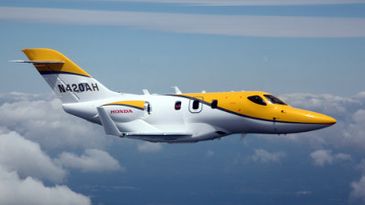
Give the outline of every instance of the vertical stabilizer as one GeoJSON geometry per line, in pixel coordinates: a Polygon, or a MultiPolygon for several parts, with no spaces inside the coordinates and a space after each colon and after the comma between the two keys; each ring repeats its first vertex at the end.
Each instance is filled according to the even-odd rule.
{"type": "Polygon", "coordinates": [[[24,54],[28,57],[29,61],[23,61],[23,63],[32,63],[63,103],[82,102],[106,98],[117,95],[118,93],[111,91],[95,79],[71,60],[58,51],[46,48],[28,48],[23,50],[24,54]]]}

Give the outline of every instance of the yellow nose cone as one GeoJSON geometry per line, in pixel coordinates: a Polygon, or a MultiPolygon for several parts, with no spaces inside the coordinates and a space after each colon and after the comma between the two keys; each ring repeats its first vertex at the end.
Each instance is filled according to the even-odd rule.
{"type": "Polygon", "coordinates": [[[288,119],[287,121],[300,123],[311,124],[327,125],[330,126],[336,123],[336,119],[335,119],[332,117],[319,113],[301,109],[293,108],[292,109],[288,110],[286,115],[285,115],[288,119]]]}
{"type": "Polygon", "coordinates": [[[306,113],[304,114],[307,119],[308,122],[310,123],[317,124],[332,125],[336,123],[336,119],[332,117],[319,113],[308,111],[307,111],[303,113],[306,113]]]}
{"type": "Polygon", "coordinates": [[[315,123],[321,124],[325,124],[332,125],[336,123],[337,122],[335,118],[322,114],[317,114],[317,115],[314,120],[315,121],[317,122],[315,123]]]}

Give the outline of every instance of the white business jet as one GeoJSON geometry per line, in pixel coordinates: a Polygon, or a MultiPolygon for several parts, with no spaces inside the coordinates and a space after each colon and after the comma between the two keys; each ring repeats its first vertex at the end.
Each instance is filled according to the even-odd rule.
{"type": "Polygon", "coordinates": [[[22,50],[29,60],[16,60],[15,62],[33,64],[57,96],[62,102],[63,109],[68,113],[86,120],[103,126],[106,134],[135,139],[139,139],[154,142],[180,143],[195,142],[215,139],[234,134],[241,133],[283,134],[305,132],[328,127],[336,123],[335,119],[326,115],[290,106],[278,98],[268,93],[259,91],[224,92],[182,93],[176,86],[175,93],[166,95],[151,94],[145,89],[143,95],[120,93],[111,91],[72,61],[58,51],[45,48],[30,48],[22,50]]]}

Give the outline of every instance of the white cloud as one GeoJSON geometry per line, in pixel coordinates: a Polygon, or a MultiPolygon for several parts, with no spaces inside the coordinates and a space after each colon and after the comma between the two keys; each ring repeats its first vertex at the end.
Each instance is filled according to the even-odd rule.
{"type": "Polygon", "coordinates": [[[352,190],[350,196],[351,199],[354,200],[358,200],[362,202],[363,203],[365,203],[365,176],[362,176],[359,180],[359,181],[352,182],[351,185],[352,190]]]}
{"type": "MultiPolygon", "coordinates": [[[[294,106],[312,110],[327,114],[333,116],[337,119],[337,124],[329,128],[313,132],[299,134],[275,136],[271,137],[265,136],[266,139],[275,140],[289,140],[292,142],[299,143],[304,145],[308,144],[318,150],[314,151],[310,155],[315,166],[324,166],[344,162],[351,161],[352,159],[351,155],[343,153],[334,153],[329,150],[324,150],[323,147],[349,149],[351,154],[355,150],[364,154],[365,142],[365,93],[363,92],[356,95],[348,97],[343,97],[327,94],[312,94],[296,93],[283,96],[288,103],[294,106]]],[[[352,192],[351,193],[351,199],[361,201],[361,203],[365,203],[365,176],[363,175],[360,180],[351,183],[352,192]]],[[[365,166],[365,163],[363,161],[359,166],[362,170],[365,166]]]]}
{"type": "Polygon", "coordinates": [[[253,16],[231,15],[212,15],[194,14],[172,13],[144,12],[86,10],[68,9],[38,8],[6,7],[0,7],[0,20],[16,21],[34,23],[44,23],[74,25],[119,26],[147,29],[162,31],[183,33],[206,34],[237,36],[274,37],[365,37],[365,19],[361,18],[314,17],[282,16],[253,16]]]}
{"type": "Polygon", "coordinates": [[[133,2],[156,3],[161,3],[184,4],[197,5],[218,6],[255,6],[278,5],[318,5],[325,4],[348,4],[361,3],[365,3],[365,0],[110,0],[112,1],[129,2],[133,2]]]}
{"type": "Polygon", "coordinates": [[[13,171],[17,171],[20,175],[25,176],[30,176],[35,177],[41,179],[47,179],[54,182],[60,182],[65,177],[66,173],[63,169],[55,165],[51,159],[40,148],[38,144],[23,138],[23,137],[18,134],[14,132],[6,133],[0,133],[0,164],[8,169],[13,171]]]}
{"type": "Polygon", "coordinates": [[[333,162],[333,158],[330,152],[326,150],[318,150],[316,151],[311,153],[310,155],[313,160],[315,165],[319,166],[323,166],[327,164],[332,164],[333,162]]]}
{"type": "Polygon", "coordinates": [[[19,93],[15,95],[8,95],[2,98],[3,102],[0,106],[0,114],[1,112],[0,124],[9,130],[13,130],[30,140],[40,143],[42,147],[48,150],[61,149],[90,148],[100,148],[105,146],[111,139],[104,134],[103,129],[99,126],[78,118],[72,116],[64,112],[60,101],[51,97],[45,97],[35,96],[19,93]]]}
{"type": "Polygon", "coordinates": [[[365,159],[363,159],[356,165],[356,169],[357,169],[363,172],[364,174],[365,172],[365,159]]]}
{"type": "Polygon", "coordinates": [[[215,154],[215,152],[211,150],[207,150],[205,154],[206,157],[209,158],[214,156],[215,154]]]}
{"type": "Polygon", "coordinates": [[[138,151],[145,153],[151,153],[158,152],[162,149],[162,145],[158,143],[144,142],[140,143],[138,143],[137,146],[138,151]]]}
{"type": "Polygon", "coordinates": [[[52,96],[46,95],[48,96],[37,94],[33,94],[27,93],[17,92],[13,91],[15,92],[4,93],[0,93],[0,105],[4,104],[5,103],[12,103],[20,101],[30,101],[43,100],[47,100],[52,96]]]}
{"type": "Polygon", "coordinates": [[[296,194],[298,196],[307,196],[312,194],[312,191],[308,191],[307,190],[303,191],[297,191],[296,194]]]}
{"type": "Polygon", "coordinates": [[[313,161],[316,166],[321,166],[330,165],[336,162],[345,161],[351,161],[352,159],[350,155],[348,154],[341,153],[333,154],[332,151],[328,150],[317,150],[313,152],[310,155],[313,161]]]}
{"type": "Polygon", "coordinates": [[[266,163],[274,163],[279,162],[287,155],[283,152],[269,152],[263,149],[256,149],[254,155],[251,156],[250,159],[255,162],[266,163]]]}
{"type": "Polygon", "coordinates": [[[354,202],[361,202],[361,204],[365,204],[365,159],[362,159],[360,163],[355,167],[362,172],[362,175],[358,181],[353,181],[351,184],[351,189],[350,200],[352,200],[352,204],[357,204],[354,202]]]}
{"type": "Polygon", "coordinates": [[[350,109],[355,108],[355,109],[365,103],[364,98],[358,99],[357,95],[352,97],[342,97],[329,94],[321,94],[299,93],[288,94],[283,96],[287,102],[293,105],[305,108],[319,111],[327,113],[333,115],[343,116],[349,112],[346,112],[350,109]]]}
{"type": "Polygon", "coordinates": [[[0,114],[1,112],[0,125],[0,204],[63,204],[67,205],[80,204],[91,204],[90,198],[74,192],[67,187],[58,185],[51,187],[47,187],[39,180],[47,180],[50,182],[60,183],[66,176],[66,168],[77,168],[88,171],[115,170],[121,168],[118,162],[107,153],[103,151],[90,149],[94,147],[104,147],[108,142],[101,128],[95,126],[88,122],[72,117],[64,112],[61,107],[61,103],[53,97],[19,93],[12,93],[8,94],[0,94],[0,114]],[[63,151],[62,157],[64,163],[62,164],[59,159],[53,160],[46,152],[42,151],[41,147],[56,155],[58,152],[63,151]],[[70,149],[77,151],[81,149],[87,149],[83,155],[77,156],[64,151],[70,149]],[[80,163],[76,165],[72,163],[80,163]]]}
{"type": "Polygon", "coordinates": [[[344,161],[351,161],[352,159],[351,155],[342,153],[336,153],[338,154],[334,155],[335,160],[344,161]]]}
{"type": "Polygon", "coordinates": [[[112,171],[121,170],[122,168],[117,160],[115,159],[106,152],[101,150],[93,149],[87,149],[82,155],[78,156],[74,154],[66,152],[62,153],[59,157],[57,161],[65,167],[76,169],[79,169],[85,172],[91,172],[112,171]]]}
{"type": "Polygon", "coordinates": [[[89,198],[83,195],[76,193],[71,190],[66,186],[61,186],[47,187],[41,182],[31,177],[28,177],[24,179],[20,179],[16,172],[10,172],[0,166],[0,204],[13,205],[25,204],[30,205],[50,205],[48,204],[57,205],[88,205],[92,203],[89,198]]]}

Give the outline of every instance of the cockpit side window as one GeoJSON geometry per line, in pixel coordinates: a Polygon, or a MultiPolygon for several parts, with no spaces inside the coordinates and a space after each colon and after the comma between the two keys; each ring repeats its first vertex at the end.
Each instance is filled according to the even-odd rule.
{"type": "Polygon", "coordinates": [[[253,95],[255,96],[249,96],[248,99],[253,102],[257,104],[265,106],[267,105],[265,101],[264,102],[263,98],[257,95],[253,95]]]}
{"type": "Polygon", "coordinates": [[[270,102],[274,104],[287,105],[287,104],[278,98],[274,96],[270,95],[264,95],[266,99],[270,101],[270,102]]]}

